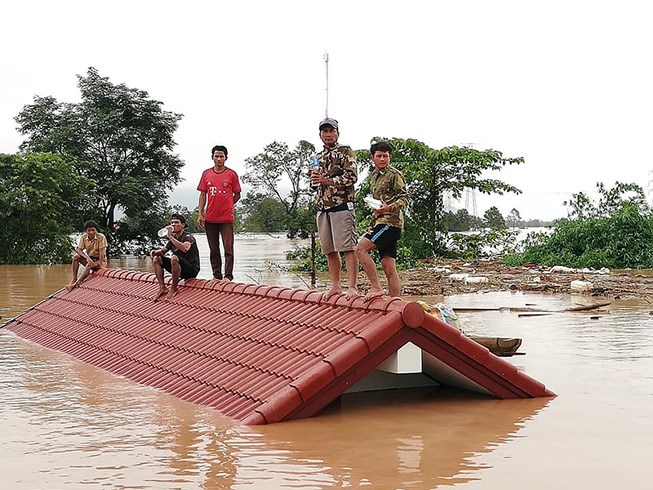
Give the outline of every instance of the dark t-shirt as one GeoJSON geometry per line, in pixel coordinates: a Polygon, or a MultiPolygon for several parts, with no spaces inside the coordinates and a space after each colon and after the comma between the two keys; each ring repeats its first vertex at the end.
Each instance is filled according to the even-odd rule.
{"type": "Polygon", "coordinates": [[[176,248],[170,240],[166,245],[166,249],[172,251],[173,254],[179,256],[177,257],[183,258],[192,265],[200,269],[200,259],[199,252],[195,238],[190,234],[185,231],[183,231],[181,235],[177,238],[181,242],[186,242],[191,243],[191,247],[189,248],[188,252],[184,252],[176,248]]]}

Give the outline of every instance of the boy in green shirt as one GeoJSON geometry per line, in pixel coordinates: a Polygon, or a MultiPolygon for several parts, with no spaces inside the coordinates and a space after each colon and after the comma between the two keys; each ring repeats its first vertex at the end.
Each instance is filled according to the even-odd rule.
{"type": "Polygon", "coordinates": [[[361,239],[355,249],[356,255],[371,284],[371,288],[364,298],[368,301],[376,297],[383,296],[384,292],[380,285],[375,263],[369,253],[374,249],[378,250],[382,267],[388,283],[389,294],[392,298],[400,296],[401,289],[400,282],[396,268],[397,243],[400,237],[404,222],[404,210],[408,204],[408,195],[404,178],[400,171],[390,166],[392,148],[388,142],[379,142],[373,144],[370,149],[371,155],[375,168],[370,177],[372,197],[381,201],[381,205],[378,209],[374,209],[370,229],[361,239]]]}

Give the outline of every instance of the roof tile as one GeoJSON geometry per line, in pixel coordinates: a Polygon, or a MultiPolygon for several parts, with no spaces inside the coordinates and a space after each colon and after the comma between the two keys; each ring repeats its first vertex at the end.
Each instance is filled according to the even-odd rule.
{"type": "Polygon", "coordinates": [[[419,305],[396,298],[365,301],[360,297],[347,298],[343,293],[323,302],[321,292],[228,282],[197,280],[186,281],[172,300],[152,301],[158,287],[154,274],[103,268],[71,292],[61,291],[10,321],[4,326],[19,335],[135,381],[161,389],[185,400],[214,407],[226,415],[248,424],[271,423],[315,414],[407,342],[412,342],[498,397],[509,398],[554,395],[544,386],[434,317],[425,313],[419,305]]]}

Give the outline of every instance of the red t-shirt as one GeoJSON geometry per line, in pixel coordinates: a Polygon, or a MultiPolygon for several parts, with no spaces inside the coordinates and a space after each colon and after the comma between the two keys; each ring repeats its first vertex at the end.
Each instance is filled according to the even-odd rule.
{"type": "Polygon", "coordinates": [[[204,171],[198,185],[197,190],[201,192],[205,192],[207,197],[207,204],[205,216],[205,221],[213,223],[225,223],[234,222],[234,209],[233,194],[241,192],[238,176],[235,171],[225,167],[224,171],[220,173],[216,173],[213,167],[204,171]]]}

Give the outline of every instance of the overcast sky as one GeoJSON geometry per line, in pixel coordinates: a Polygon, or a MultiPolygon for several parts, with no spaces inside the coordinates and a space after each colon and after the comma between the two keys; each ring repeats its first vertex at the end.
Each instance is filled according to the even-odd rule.
{"type": "Polygon", "coordinates": [[[202,170],[211,166],[210,149],[215,144],[225,144],[229,150],[228,164],[242,175],[245,160],[276,139],[294,146],[301,138],[320,145],[317,126],[326,111],[324,53],[329,52],[329,115],[341,121],[341,142],[357,149],[368,147],[372,136],[416,138],[435,148],[453,145],[471,145],[478,149],[496,149],[511,157],[524,156],[525,164],[503,170],[497,177],[522,189],[520,197],[475,197],[479,214],[495,204],[505,216],[515,207],[523,218],[551,219],[567,215],[562,203],[574,192],[594,193],[595,183],[634,182],[647,189],[653,162],[648,151],[653,119],[653,78],[650,53],[653,42],[650,8],[645,1],[436,1],[267,1],[191,2],[116,0],[109,2],[20,0],[0,5],[2,60],[0,82],[0,153],[15,153],[22,139],[13,117],[38,94],[69,102],[79,101],[76,75],[85,75],[90,65],[114,83],[145,90],[168,110],[184,114],[176,136],[176,151],[185,162],[182,187],[174,195],[190,208],[197,204],[195,189],[202,170]]]}

